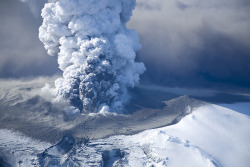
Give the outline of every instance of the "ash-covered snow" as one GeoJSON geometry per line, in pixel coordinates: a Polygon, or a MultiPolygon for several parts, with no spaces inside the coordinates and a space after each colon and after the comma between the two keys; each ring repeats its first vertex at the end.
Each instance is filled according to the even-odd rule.
{"type": "Polygon", "coordinates": [[[35,166],[39,166],[39,163],[37,155],[38,154],[42,152],[47,148],[51,146],[51,144],[46,142],[42,142],[37,140],[35,140],[26,136],[21,133],[10,130],[2,129],[0,129],[0,166],[7,167],[24,167],[35,166]]]}
{"type": "Polygon", "coordinates": [[[150,130],[131,136],[116,136],[106,139],[95,141],[94,145],[105,150],[121,149],[122,152],[124,152],[124,156],[115,163],[123,165],[121,166],[134,166],[138,167],[151,166],[171,166],[176,167],[213,166],[218,167],[222,166],[229,167],[237,167],[239,166],[246,167],[250,165],[250,118],[247,116],[236,112],[232,110],[215,105],[209,104],[197,108],[192,113],[188,115],[175,125],[169,126],[162,128],[150,130]]]}
{"type": "MultiPolygon", "coordinates": [[[[166,166],[171,167],[192,167],[196,166],[203,167],[246,167],[250,165],[250,118],[247,116],[226,108],[211,104],[204,104],[194,110],[186,116],[177,124],[156,129],[147,130],[138,134],[126,136],[124,135],[113,136],[105,139],[91,140],[87,139],[76,142],[72,135],[66,136],[57,144],[51,147],[46,147],[42,152],[40,148],[36,160],[43,166],[93,166],[99,166],[147,167],[151,166],[162,167],[166,166]]],[[[19,143],[14,139],[8,139],[2,136],[1,143],[19,143]]],[[[27,147],[28,142],[20,142],[18,149],[27,147]]],[[[24,155],[30,154],[30,156],[35,156],[29,150],[21,153],[24,155]]],[[[7,148],[16,149],[7,144],[7,148]]],[[[28,166],[35,166],[30,163],[28,166]]],[[[24,138],[28,141],[32,139],[24,138]]],[[[14,132],[8,132],[11,134],[14,132]]]]}
{"type": "MultiPolygon", "coordinates": [[[[54,79],[44,78],[27,81],[12,80],[0,81],[0,165],[22,166],[26,167],[33,166],[80,166],[130,166],[134,167],[151,166],[171,166],[175,167],[182,166],[197,166],[201,167],[205,166],[246,167],[250,166],[250,121],[249,116],[238,113],[242,111],[239,106],[235,111],[215,105],[196,100],[187,96],[180,96],[180,94],[172,94],[176,89],[170,92],[171,93],[143,88],[136,88],[129,108],[132,112],[128,115],[109,113],[104,106],[102,113],[82,114],[75,107],[56,106],[49,102],[51,97],[45,92],[49,92],[49,84],[41,89],[45,82],[53,82],[54,79]],[[4,129],[13,129],[14,131],[4,129]]],[[[238,95],[235,100],[239,100],[238,95]]],[[[212,99],[217,96],[211,96],[212,99]]]]}

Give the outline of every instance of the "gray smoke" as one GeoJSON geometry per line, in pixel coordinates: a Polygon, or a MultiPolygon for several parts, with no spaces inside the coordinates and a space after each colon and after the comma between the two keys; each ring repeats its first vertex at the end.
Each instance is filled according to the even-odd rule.
{"type": "Polygon", "coordinates": [[[121,112],[125,103],[128,101],[128,97],[127,88],[133,88],[139,81],[139,77],[145,70],[144,64],[135,62],[136,53],[140,48],[139,40],[136,31],[126,28],[126,23],[129,21],[136,4],[135,0],[52,0],[48,3],[46,3],[42,11],[43,23],[39,30],[39,37],[47,50],[49,55],[58,56],[58,61],[59,67],[63,72],[63,78],[57,79],[55,83],[56,89],[56,100],[66,99],[70,101],[71,105],[77,107],[80,111],[89,112],[94,112],[108,110],[115,112],[121,112]]]}

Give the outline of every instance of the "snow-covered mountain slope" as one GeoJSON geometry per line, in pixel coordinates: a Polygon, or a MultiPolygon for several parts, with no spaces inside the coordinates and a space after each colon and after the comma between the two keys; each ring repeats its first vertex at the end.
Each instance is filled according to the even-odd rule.
{"type": "MultiPolygon", "coordinates": [[[[222,167],[250,167],[250,117],[239,113],[232,110],[211,104],[205,104],[196,108],[188,115],[184,117],[181,121],[174,125],[149,130],[133,135],[128,136],[122,135],[114,136],[104,139],[93,140],[75,143],[72,147],[73,140],[72,136],[67,136],[60,142],[56,145],[48,148],[37,155],[40,166],[64,166],[68,165],[75,166],[93,166],[116,167],[120,166],[127,167],[147,167],[151,166],[160,167],[166,166],[171,167],[222,167]]],[[[8,143],[14,143],[9,141],[4,145],[14,152],[16,152],[15,147],[8,147],[8,143]]],[[[19,147],[25,148],[29,145],[23,141],[24,145],[18,147],[19,150],[24,150],[19,147]]],[[[33,166],[31,162],[22,165],[27,166],[33,166]]],[[[3,142],[6,138],[0,136],[0,141],[3,142]]],[[[28,150],[25,154],[34,155],[28,150]]]]}
{"type": "Polygon", "coordinates": [[[0,129],[0,167],[6,167],[25,166],[39,166],[39,164],[37,154],[41,153],[43,151],[47,148],[51,146],[51,143],[41,142],[33,139],[26,136],[21,133],[12,131],[13,130],[0,129]]]}
{"type": "Polygon", "coordinates": [[[204,105],[195,109],[192,113],[188,115],[175,125],[162,128],[149,130],[132,136],[116,136],[103,140],[99,140],[101,144],[102,142],[107,141],[116,147],[127,153],[122,160],[124,166],[140,167],[141,166],[155,166],[192,167],[197,166],[201,167],[206,166],[245,167],[250,166],[250,118],[247,116],[233,111],[233,110],[210,104],[212,105],[204,105]]]}
{"type": "Polygon", "coordinates": [[[204,150],[218,160],[222,166],[235,167],[245,167],[250,166],[250,117],[239,113],[232,110],[215,105],[206,105],[196,109],[193,113],[185,117],[182,121],[175,125],[165,128],[166,133],[172,136],[187,140],[204,150]]]}

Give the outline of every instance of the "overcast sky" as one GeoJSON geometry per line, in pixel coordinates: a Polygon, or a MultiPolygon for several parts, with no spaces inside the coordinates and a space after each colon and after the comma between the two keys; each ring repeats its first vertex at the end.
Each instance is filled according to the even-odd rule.
{"type": "MultiPolygon", "coordinates": [[[[142,46],[141,50],[138,54],[138,60],[142,61],[146,64],[147,71],[142,77],[142,82],[146,83],[169,86],[207,87],[220,86],[231,88],[240,87],[246,87],[250,88],[250,12],[250,0],[141,0],[137,0],[137,5],[132,18],[128,25],[130,28],[134,28],[138,32],[142,46]]],[[[45,0],[22,0],[28,3],[24,3],[19,0],[0,0],[0,76],[2,78],[12,78],[32,76],[51,75],[60,73],[55,57],[48,56],[42,44],[38,38],[38,29],[42,22],[40,15],[40,10],[45,0]]]]}
{"type": "MultiPolygon", "coordinates": [[[[35,3],[29,7],[29,5],[18,0],[0,0],[0,41],[0,78],[9,78],[24,77],[42,75],[52,75],[58,72],[58,68],[57,61],[55,57],[48,56],[44,48],[42,43],[38,40],[38,29],[42,22],[40,15],[40,9],[42,5],[41,3],[35,3]]],[[[43,0],[29,0],[32,2],[40,2],[43,0]]]]}

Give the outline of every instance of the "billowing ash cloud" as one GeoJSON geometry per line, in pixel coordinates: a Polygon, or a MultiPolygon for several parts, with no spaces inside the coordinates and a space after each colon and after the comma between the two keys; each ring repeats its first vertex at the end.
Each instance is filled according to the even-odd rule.
{"type": "Polygon", "coordinates": [[[136,51],[140,49],[140,46],[137,34],[134,30],[127,29],[126,24],[129,20],[133,10],[136,4],[135,0],[60,0],[52,0],[46,4],[42,11],[43,23],[39,30],[39,37],[50,55],[58,55],[59,68],[63,71],[63,78],[57,79],[55,83],[57,99],[68,99],[72,105],[85,112],[96,112],[105,109],[116,112],[121,112],[124,104],[128,99],[127,88],[131,88],[139,82],[139,75],[145,71],[144,63],[135,63],[136,51]]]}

